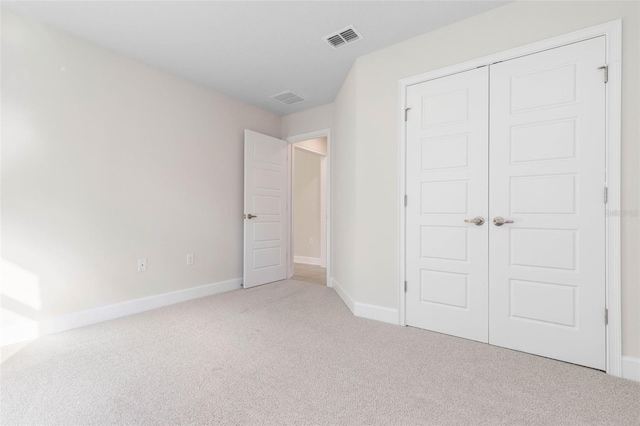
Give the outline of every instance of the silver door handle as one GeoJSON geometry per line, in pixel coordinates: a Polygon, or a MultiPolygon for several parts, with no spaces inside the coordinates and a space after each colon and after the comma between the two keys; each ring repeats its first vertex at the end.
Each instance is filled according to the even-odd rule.
{"type": "Polygon", "coordinates": [[[514,222],[513,220],[506,220],[502,217],[498,216],[493,219],[494,226],[501,226],[505,224],[511,223],[515,223],[514,222]]]}
{"type": "Polygon", "coordinates": [[[480,226],[484,224],[485,222],[483,218],[479,216],[476,217],[472,219],[465,219],[464,222],[468,223],[472,223],[478,226],[480,226]]]}
{"type": "Polygon", "coordinates": [[[244,216],[248,219],[257,218],[258,216],[251,214],[249,214],[244,216]]]}

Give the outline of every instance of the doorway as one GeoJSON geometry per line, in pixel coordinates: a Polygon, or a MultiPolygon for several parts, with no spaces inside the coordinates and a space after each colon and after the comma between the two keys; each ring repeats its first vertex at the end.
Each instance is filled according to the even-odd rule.
{"type": "Polygon", "coordinates": [[[293,272],[292,279],[323,285],[327,283],[326,263],[327,257],[326,231],[327,205],[327,137],[323,136],[292,143],[291,168],[291,206],[292,210],[291,237],[291,248],[293,263],[293,272]]]}
{"type": "Polygon", "coordinates": [[[300,280],[332,287],[330,254],[331,216],[331,145],[330,128],[290,137],[285,141],[245,129],[244,170],[244,238],[243,287],[247,288],[295,277],[300,280]],[[294,157],[297,150],[302,161],[297,171],[307,172],[307,176],[299,173],[303,180],[297,185],[300,202],[298,209],[294,209],[294,157]],[[294,226],[294,213],[299,210],[298,224],[304,229],[296,234],[294,226]],[[310,224],[311,232],[303,230],[310,224]],[[311,195],[314,203],[306,202],[311,195]],[[295,242],[295,236],[299,235],[299,244],[295,242]],[[297,273],[293,268],[297,262],[297,273]]]}

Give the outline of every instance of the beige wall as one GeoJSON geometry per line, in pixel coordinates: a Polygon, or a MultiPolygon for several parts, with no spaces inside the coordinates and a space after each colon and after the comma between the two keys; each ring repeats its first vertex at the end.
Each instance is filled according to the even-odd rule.
{"type": "Polygon", "coordinates": [[[281,134],[284,139],[289,137],[322,130],[333,127],[333,104],[326,105],[281,117],[281,134]]]}
{"type": "MultiPolygon", "coordinates": [[[[622,209],[638,209],[640,196],[639,148],[640,130],[639,2],[570,2],[516,2],[358,58],[334,103],[334,133],[335,137],[333,185],[343,196],[333,203],[333,216],[336,224],[335,251],[333,258],[334,275],[345,289],[360,302],[375,305],[394,308],[398,307],[398,276],[399,268],[397,248],[398,234],[398,81],[404,78],[616,19],[623,18],[623,186],[622,209]]],[[[640,356],[640,218],[626,216],[622,219],[623,325],[623,354],[631,356],[640,356]]]]}
{"type": "Polygon", "coordinates": [[[332,279],[352,298],[357,299],[357,268],[355,264],[357,260],[356,244],[357,240],[356,223],[358,204],[356,189],[357,168],[358,164],[356,130],[359,119],[356,108],[357,92],[358,63],[356,62],[348,74],[333,104],[333,124],[331,144],[331,242],[330,258],[332,279]]]}
{"type": "Polygon", "coordinates": [[[278,116],[122,56],[3,9],[2,16],[2,325],[41,320],[68,313],[146,296],[242,277],[243,130],[247,128],[279,138],[281,121],[278,116]],[[138,257],[148,259],[148,272],[136,272],[138,257]],[[195,253],[195,265],[186,267],[186,253],[195,253]]]}
{"type": "Polygon", "coordinates": [[[294,213],[293,217],[294,243],[294,256],[299,256],[317,259],[321,259],[321,162],[324,156],[302,149],[294,149],[293,185],[293,201],[294,213]]]}

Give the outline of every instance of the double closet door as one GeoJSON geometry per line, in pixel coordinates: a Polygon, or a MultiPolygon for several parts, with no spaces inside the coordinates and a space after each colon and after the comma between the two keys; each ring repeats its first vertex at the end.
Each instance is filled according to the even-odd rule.
{"type": "Polygon", "coordinates": [[[605,366],[605,85],[601,68],[606,57],[604,36],[413,85],[407,89],[407,106],[411,108],[407,122],[407,183],[408,205],[406,211],[406,324],[604,370],[605,366]]]}

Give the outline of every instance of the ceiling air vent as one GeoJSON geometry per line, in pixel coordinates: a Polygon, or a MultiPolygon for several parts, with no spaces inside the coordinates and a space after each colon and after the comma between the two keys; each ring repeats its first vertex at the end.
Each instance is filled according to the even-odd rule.
{"type": "Polygon", "coordinates": [[[285,104],[289,105],[301,102],[303,102],[305,99],[294,93],[290,91],[286,91],[272,96],[270,97],[274,99],[285,104]]]}
{"type": "Polygon", "coordinates": [[[326,41],[331,47],[336,48],[342,47],[348,44],[362,39],[363,37],[354,26],[349,26],[338,32],[321,38],[326,41]]]}

